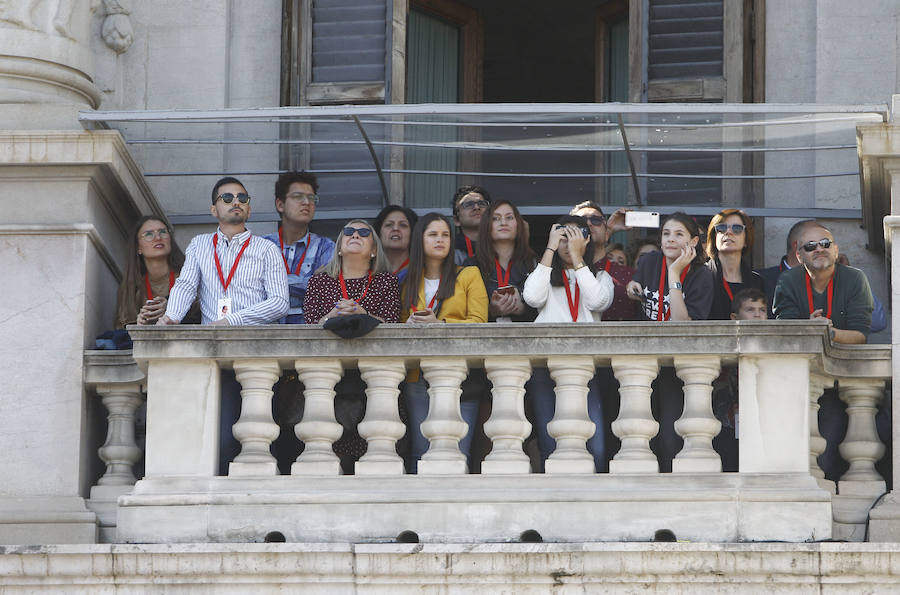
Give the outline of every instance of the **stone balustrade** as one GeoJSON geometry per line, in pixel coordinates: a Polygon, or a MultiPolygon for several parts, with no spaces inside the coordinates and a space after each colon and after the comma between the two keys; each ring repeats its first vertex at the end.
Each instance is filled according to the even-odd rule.
{"type": "MultiPolygon", "coordinates": [[[[134,358],[147,375],[147,432],[145,477],[118,501],[118,542],[258,541],[271,531],[279,531],[290,541],[388,541],[407,529],[426,541],[510,541],[529,528],[554,541],[647,540],[659,529],[670,528],[679,538],[708,541],[828,539],[834,529],[844,537],[857,538],[869,507],[885,485],[873,465],[885,451],[875,430],[874,415],[890,373],[890,348],[830,345],[824,326],[816,321],[776,322],[605,323],[585,325],[383,325],[362,339],[343,340],[317,327],[157,327],[133,329],[134,358]],[[601,368],[610,367],[619,384],[620,408],[611,428],[623,445],[611,456],[609,473],[597,473],[584,443],[594,432],[586,407],[587,382],[601,368]],[[472,368],[483,368],[492,384],[493,407],[483,429],[493,445],[478,474],[470,474],[457,443],[467,430],[459,410],[460,385],[472,368]],[[279,433],[271,412],[272,386],[284,371],[295,371],[305,386],[305,411],[294,432],[306,445],[287,475],[280,475],[268,447],[279,433]],[[419,368],[428,382],[432,406],[421,430],[431,443],[415,475],[406,475],[395,445],[405,431],[398,414],[398,387],[408,370],[419,368]],[[536,366],[547,366],[557,385],[557,411],[547,430],[558,441],[543,474],[535,473],[522,444],[533,429],[525,414],[525,384],[536,366]],[[354,476],[344,476],[332,446],[344,430],[334,416],[335,386],[349,368],[358,368],[366,387],[367,408],[358,430],[369,450],[356,463],[354,476]],[[836,382],[848,408],[849,428],[840,453],[851,465],[837,488],[825,480],[814,459],[825,447],[815,420],[819,396],[836,382]],[[712,441],[721,427],[711,408],[712,384],[723,368],[739,369],[740,473],[724,473],[712,441]],[[242,387],[243,411],[232,431],[243,447],[224,476],[217,476],[219,369],[233,369],[242,387]],[[672,367],[683,384],[684,408],[678,420],[658,421],[651,411],[652,385],[662,367],[672,367]],[[685,441],[672,462],[672,473],[662,473],[650,445],[663,423],[685,441]]],[[[128,442],[126,390],[101,393],[110,410],[110,441],[128,442]]],[[[119,455],[105,449],[109,480],[125,481],[133,452],[124,447],[119,455]]]]}

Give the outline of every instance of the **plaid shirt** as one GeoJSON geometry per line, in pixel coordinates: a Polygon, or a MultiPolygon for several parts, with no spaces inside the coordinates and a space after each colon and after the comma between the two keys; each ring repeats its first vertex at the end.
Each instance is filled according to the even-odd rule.
{"type": "MultiPolygon", "coordinates": [[[[305,324],[303,305],[309,279],[315,274],[317,270],[331,261],[334,251],[335,243],[330,239],[308,232],[305,237],[292,244],[284,246],[283,256],[281,260],[282,270],[288,271],[285,262],[290,266],[290,272],[287,276],[289,292],[289,309],[286,315],[278,321],[283,324],[305,324]],[[294,274],[302,257],[303,263],[298,274],[294,274]]],[[[279,234],[275,233],[262,236],[280,248],[279,234]]]]}

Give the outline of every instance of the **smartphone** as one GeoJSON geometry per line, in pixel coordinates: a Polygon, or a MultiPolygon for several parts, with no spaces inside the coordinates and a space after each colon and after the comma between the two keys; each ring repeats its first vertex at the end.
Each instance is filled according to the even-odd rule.
{"type": "Polygon", "coordinates": [[[495,289],[495,293],[504,294],[514,295],[516,291],[515,286],[509,285],[505,285],[507,286],[499,287],[496,291],[495,289]]]}
{"type": "Polygon", "coordinates": [[[625,225],[628,227],[658,228],[660,216],[658,212],[626,211],[625,216],[625,225]]]}
{"type": "Polygon", "coordinates": [[[417,310],[412,313],[413,316],[427,316],[431,314],[433,310],[429,309],[424,309],[420,310],[417,310]]]}

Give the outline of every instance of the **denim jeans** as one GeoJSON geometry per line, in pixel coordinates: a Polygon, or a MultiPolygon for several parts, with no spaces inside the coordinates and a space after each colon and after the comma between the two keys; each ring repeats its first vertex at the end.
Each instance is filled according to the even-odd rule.
{"type": "MultiPolygon", "coordinates": [[[[417,473],[417,462],[428,449],[430,442],[421,432],[421,423],[427,418],[430,398],[427,392],[425,380],[421,376],[417,382],[407,382],[403,391],[403,395],[408,414],[409,424],[410,450],[406,465],[409,473],[417,473]]],[[[478,415],[480,401],[475,399],[460,401],[460,410],[461,416],[468,426],[466,434],[459,442],[459,448],[466,457],[470,470],[472,465],[470,457],[472,440],[478,415]]]]}
{"type": "MultiPolygon", "coordinates": [[[[556,394],[554,389],[555,384],[547,368],[534,368],[531,379],[525,384],[526,396],[531,406],[534,417],[534,424],[542,462],[556,449],[556,440],[547,432],[547,424],[552,420],[555,413],[556,394]]],[[[595,471],[605,472],[607,464],[605,446],[605,428],[599,380],[596,376],[588,382],[587,413],[589,418],[595,425],[595,431],[592,437],[588,439],[586,445],[595,462],[595,471]]]]}

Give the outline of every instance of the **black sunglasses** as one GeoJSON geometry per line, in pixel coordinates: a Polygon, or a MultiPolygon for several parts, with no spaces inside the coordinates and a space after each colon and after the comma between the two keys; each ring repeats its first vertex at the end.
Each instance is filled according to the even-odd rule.
{"type": "Polygon", "coordinates": [[[222,200],[225,204],[230,204],[234,201],[235,197],[239,203],[244,204],[248,203],[251,198],[248,194],[244,193],[239,193],[235,195],[231,193],[222,193],[217,198],[222,200]]]}
{"type": "Polygon", "coordinates": [[[342,231],[344,236],[351,237],[357,232],[360,237],[368,237],[372,232],[372,230],[368,228],[356,228],[348,226],[344,227],[342,231]]]}
{"type": "Polygon", "coordinates": [[[599,226],[605,224],[606,221],[604,217],[602,216],[591,215],[584,218],[592,225],[595,226],[599,226]]]}
{"type": "Polygon", "coordinates": [[[828,238],[824,238],[817,241],[811,241],[806,243],[802,245],[802,249],[807,252],[812,252],[816,250],[820,246],[825,249],[829,249],[834,242],[828,238]]]}
{"type": "Polygon", "coordinates": [[[743,233],[746,228],[744,224],[730,224],[721,223],[714,226],[714,230],[718,233],[723,234],[727,232],[730,227],[732,233],[737,234],[743,233]]]}

